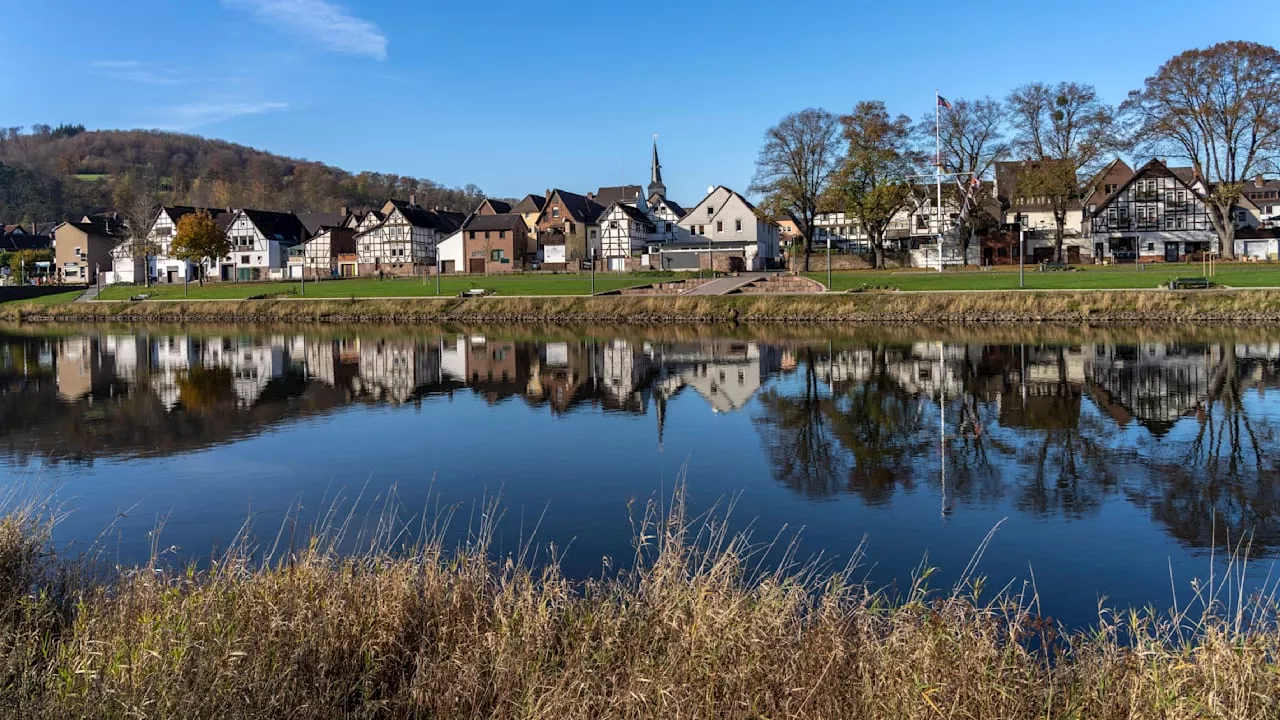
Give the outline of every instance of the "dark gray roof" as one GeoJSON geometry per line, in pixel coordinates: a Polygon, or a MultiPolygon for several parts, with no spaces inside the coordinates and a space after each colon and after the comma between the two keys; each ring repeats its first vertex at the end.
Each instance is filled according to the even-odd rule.
{"type": "Polygon", "coordinates": [[[634,220],[643,224],[651,233],[657,228],[650,218],[644,213],[635,207],[631,205],[621,202],[613,202],[602,214],[602,216],[611,212],[614,207],[619,208],[629,217],[634,220]]]}
{"type": "Polygon", "coordinates": [[[35,250],[48,249],[52,247],[52,238],[44,235],[36,235],[23,233],[19,234],[5,234],[0,241],[0,250],[8,251],[35,250]]]}
{"type": "Polygon", "coordinates": [[[439,210],[429,210],[418,205],[413,205],[400,201],[391,201],[407,222],[416,227],[429,228],[445,234],[451,233],[458,229],[467,216],[463,213],[439,210]]]}
{"type": "Polygon", "coordinates": [[[519,213],[529,213],[540,212],[544,206],[546,198],[544,196],[529,194],[513,207],[512,210],[519,213]]]}
{"type": "Polygon", "coordinates": [[[126,229],[123,223],[100,216],[87,216],[80,221],[70,221],[66,223],[88,234],[114,239],[126,236],[126,229]]]}
{"type": "Polygon", "coordinates": [[[250,220],[267,239],[273,239],[287,243],[300,243],[306,239],[306,231],[298,217],[291,213],[287,213],[250,209],[242,210],[250,220]]]}
{"type": "Polygon", "coordinates": [[[593,200],[589,199],[582,195],[558,189],[553,192],[553,196],[558,195],[566,212],[573,220],[587,224],[595,222],[604,208],[593,200]]]}
{"type": "MultiPolygon", "coordinates": [[[[1003,206],[1026,211],[1047,211],[1052,209],[1052,204],[1038,201],[1033,202],[1022,199],[1018,190],[1018,179],[1029,169],[1037,167],[1042,164],[1062,163],[1064,161],[1048,159],[1044,160],[996,161],[995,166],[996,183],[999,198],[1003,206]]],[[[1084,206],[1080,198],[1073,198],[1066,205],[1068,210],[1079,210],[1084,206]]]]}
{"type": "Polygon", "coordinates": [[[312,236],[318,233],[322,228],[329,227],[340,227],[346,219],[346,215],[340,212],[313,212],[311,213],[303,213],[296,215],[306,231],[306,237],[312,236]]]}
{"type": "Polygon", "coordinates": [[[486,198],[481,204],[481,206],[488,204],[495,214],[504,214],[512,212],[512,205],[507,201],[489,198],[486,198]]]}
{"type": "Polygon", "coordinates": [[[638,185],[626,185],[620,186],[600,187],[593,199],[597,203],[603,207],[607,207],[615,202],[635,202],[638,195],[642,195],[642,188],[638,185]]]}
{"type": "Polygon", "coordinates": [[[524,220],[519,214],[497,214],[493,215],[472,215],[462,228],[467,231],[502,230],[515,230],[526,227],[524,220]]]}

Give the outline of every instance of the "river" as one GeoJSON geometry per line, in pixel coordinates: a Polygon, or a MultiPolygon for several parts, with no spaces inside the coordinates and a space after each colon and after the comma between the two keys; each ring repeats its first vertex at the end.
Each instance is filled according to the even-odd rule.
{"type": "Polygon", "coordinates": [[[449,530],[458,537],[487,510],[498,509],[496,553],[554,544],[571,575],[597,575],[604,555],[616,566],[631,555],[632,517],[650,500],[668,500],[683,478],[691,511],[729,512],[730,523],[763,541],[798,536],[797,554],[840,568],[860,545],[866,553],[856,573],[873,584],[903,587],[923,564],[940,569],[930,582],[941,588],[955,582],[990,532],[978,569],[991,586],[1035,584],[1044,612],[1074,627],[1092,622],[1101,596],[1112,606],[1170,605],[1174,591],[1184,603],[1194,582],[1222,581],[1231,545],[1247,540],[1251,564],[1243,586],[1260,589],[1280,546],[1276,432],[1280,425],[1280,330],[1009,329],[951,330],[923,328],[706,330],[606,328],[578,329],[68,328],[36,327],[0,332],[0,482],[19,493],[49,496],[65,514],[54,540],[72,552],[95,545],[121,564],[143,562],[156,547],[175,562],[204,557],[230,542],[246,523],[265,546],[293,513],[306,525],[332,508],[370,518],[393,492],[402,519],[456,510],[449,530]]]}

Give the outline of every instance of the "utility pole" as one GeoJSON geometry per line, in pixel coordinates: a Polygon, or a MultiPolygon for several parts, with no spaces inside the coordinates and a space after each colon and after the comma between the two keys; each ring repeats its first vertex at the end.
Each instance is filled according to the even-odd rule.
{"type": "Polygon", "coordinates": [[[1025,231],[1022,221],[1019,224],[1019,288],[1025,288],[1024,266],[1025,252],[1025,231]]]}
{"type": "Polygon", "coordinates": [[[829,292],[832,288],[832,272],[831,249],[831,236],[829,232],[826,237],[826,249],[827,271],[827,281],[828,279],[827,288],[829,292]]]}

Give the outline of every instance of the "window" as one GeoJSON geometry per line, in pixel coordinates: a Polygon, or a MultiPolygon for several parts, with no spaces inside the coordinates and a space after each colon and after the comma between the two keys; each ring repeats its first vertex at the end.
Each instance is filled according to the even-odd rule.
{"type": "Polygon", "coordinates": [[[735,220],[735,229],[738,233],[742,231],[742,220],[739,218],[735,220]]]}
{"type": "Polygon", "coordinates": [[[1109,195],[1115,192],[1117,188],[1117,184],[1106,184],[1104,188],[1104,194],[1109,195]]]}
{"type": "Polygon", "coordinates": [[[74,256],[79,259],[82,255],[82,248],[80,247],[75,247],[74,252],[74,256]]]}
{"type": "Polygon", "coordinates": [[[1176,229],[1185,229],[1185,218],[1181,217],[1177,217],[1175,220],[1176,229]]]}
{"type": "Polygon", "coordinates": [[[560,214],[559,207],[557,206],[553,206],[551,216],[554,218],[559,218],[560,214]]]}
{"type": "Polygon", "coordinates": [[[501,262],[504,258],[504,250],[500,249],[496,249],[491,251],[490,256],[490,261],[501,262]]]}
{"type": "Polygon", "coordinates": [[[484,239],[489,240],[490,238],[490,231],[485,230],[487,231],[484,231],[484,239]]]}
{"type": "Polygon", "coordinates": [[[505,239],[505,230],[500,230],[499,233],[499,239],[505,239]]]}
{"type": "Polygon", "coordinates": [[[1174,219],[1170,217],[1166,219],[1166,229],[1170,229],[1170,230],[1174,229],[1174,219]]]}
{"type": "Polygon", "coordinates": [[[617,229],[618,225],[616,221],[610,221],[609,224],[609,228],[612,229],[617,229]]]}
{"type": "Polygon", "coordinates": [[[670,233],[672,230],[672,223],[670,222],[666,222],[665,225],[665,232],[670,233]]]}
{"type": "Polygon", "coordinates": [[[565,231],[570,234],[575,233],[575,227],[574,223],[570,222],[566,225],[567,230],[565,231]]]}
{"type": "Polygon", "coordinates": [[[469,239],[473,239],[472,240],[476,239],[477,235],[476,236],[476,231],[472,230],[474,231],[469,231],[469,239]]]}
{"type": "Polygon", "coordinates": [[[1153,252],[1155,248],[1154,243],[1155,242],[1148,242],[1147,245],[1147,250],[1153,252]]]}
{"type": "Polygon", "coordinates": [[[246,255],[242,255],[240,258],[240,264],[249,264],[250,262],[250,256],[246,255]]]}
{"type": "Polygon", "coordinates": [[[1176,198],[1178,203],[1185,203],[1186,199],[1186,191],[1182,190],[1177,192],[1176,198]]]}
{"type": "Polygon", "coordinates": [[[712,206],[708,206],[707,209],[707,217],[710,218],[714,215],[714,207],[712,206]]]}
{"type": "Polygon", "coordinates": [[[1241,210],[1237,212],[1237,220],[1240,222],[1244,222],[1247,218],[1247,214],[1245,210],[1241,210]]]}
{"type": "Polygon", "coordinates": [[[717,221],[716,224],[716,232],[718,233],[723,232],[723,222],[721,221],[717,221]]]}

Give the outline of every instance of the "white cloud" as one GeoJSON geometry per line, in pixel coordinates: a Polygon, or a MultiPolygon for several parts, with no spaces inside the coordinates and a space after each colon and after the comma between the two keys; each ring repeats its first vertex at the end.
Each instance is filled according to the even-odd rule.
{"type": "Polygon", "coordinates": [[[130,60],[100,60],[89,64],[92,71],[114,79],[147,84],[160,85],[176,85],[186,81],[173,69],[153,64],[130,60]]]}
{"type": "Polygon", "coordinates": [[[165,115],[170,119],[163,127],[178,130],[187,130],[232,119],[238,117],[284,111],[290,108],[285,102],[258,102],[254,103],[234,101],[222,102],[207,102],[203,101],[190,103],[169,109],[165,115]]]}
{"type": "Polygon", "coordinates": [[[388,41],[384,32],[374,23],[354,16],[341,6],[327,0],[221,0],[226,7],[249,11],[259,21],[319,43],[331,51],[367,56],[380,60],[386,58],[388,41]]]}

